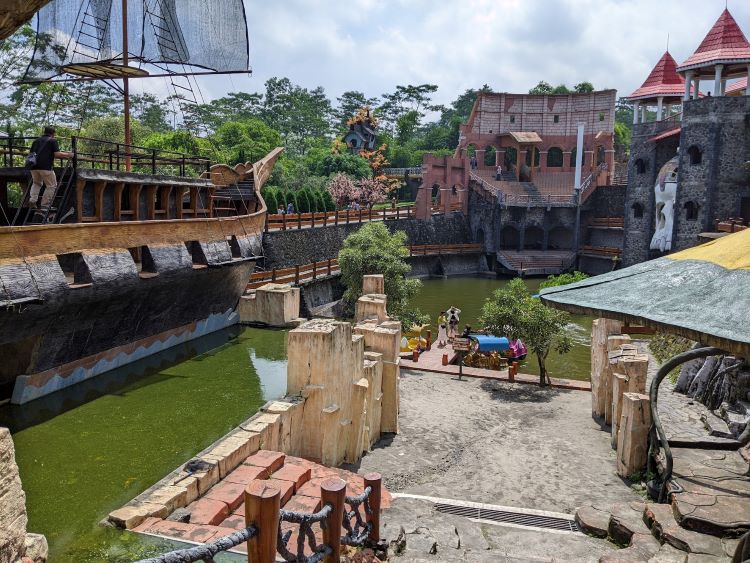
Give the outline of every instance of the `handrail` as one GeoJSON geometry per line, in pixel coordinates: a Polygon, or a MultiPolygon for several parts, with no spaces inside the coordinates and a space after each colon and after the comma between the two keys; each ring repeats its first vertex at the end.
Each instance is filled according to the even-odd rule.
{"type": "Polygon", "coordinates": [[[423,169],[420,165],[419,167],[407,167],[385,168],[380,171],[387,176],[407,176],[405,175],[414,176],[423,175],[423,169]]]}
{"type": "Polygon", "coordinates": [[[185,549],[170,552],[157,557],[141,560],[136,563],[172,563],[176,562],[187,563],[193,563],[199,561],[213,561],[213,557],[219,553],[226,551],[242,543],[246,542],[251,538],[257,534],[257,529],[254,525],[248,527],[218,539],[213,542],[185,549]]]}
{"type": "Polygon", "coordinates": [[[676,355],[662,365],[657,372],[652,381],[649,394],[651,417],[652,421],[648,437],[648,471],[655,475],[659,475],[657,457],[660,447],[664,450],[665,470],[661,477],[657,501],[662,504],[666,499],[668,482],[671,478],[673,466],[673,459],[667,435],[664,430],[658,411],[658,398],[659,386],[670,372],[687,361],[726,353],[722,350],[714,347],[703,347],[684,352],[676,355]]]}

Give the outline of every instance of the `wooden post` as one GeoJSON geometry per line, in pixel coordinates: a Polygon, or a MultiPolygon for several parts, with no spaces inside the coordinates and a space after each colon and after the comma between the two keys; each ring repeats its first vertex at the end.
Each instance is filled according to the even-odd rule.
{"type": "Polygon", "coordinates": [[[274,282],[276,281],[276,268],[273,268],[272,271],[272,276],[271,281],[274,282]]]}
{"type": "Polygon", "coordinates": [[[295,285],[298,285],[299,283],[299,265],[295,265],[295,285]]]}
{"type": "Polygon", "coordinates": [[[338,226],[339,215],[339,211],[337,208],[335,211],[335,226],[338,226]]]}
{"type": "Polygon", "coordinates": [[[400,216],[400,208],[397,207],[396,210],[396,220],[398,220],[400,219],[399,214],[400,216]]]}
{"type": "Polygon", "coordinates": [[[311,228],[314,228],[315,226],[315,211],[312,211],[311,214],[311,228]]]}
{"type": "Polygon", "coordinates": [[[327,226],[328,211],[326,210],[324,211],[323,220],[323,225],[324,227],[327,226]]]}
{"type": "Polygon", "coordinates": [[[328,259],[327,268],[327,275],[330,276],[331,274],[331,270],[332,262],[330,258],[328,259]]]}
{"type": "Polygon", "coordinates": [[[630,476],[646,467],[648,451],[648,434],[651,423],[650,401],[647,395],[635,393],[623,393],[622,411],[618,434],[617,453],[617,474],[622,477],[630,476]]]}
{"type": "Polygon", "coordinates": [[[282,213],[282,230],[286,230],[286,213],[282,213]]]}
{"type": "Polygon", "coordinates": [[[276,551],[279,522],[280,500],[280,489],[267,481],[252,481],[245,490],[245,520],[246,526],[255,526],[256,532],[254,536],[248,540],[247,547],[248,563],[274,563],[276,559],[276,551]]]}
{"type": "Polygon", "coordinates": [[[312,279],[315,280],[316,278],[316,267],[317,265],[315,261],[313,261],[312,266],[312,279]]]}
{"type": "Polygon", "coordinates": [[[371,513],[366,515],[366,521],[372,525],[369,537],[370,541],[377,543],[380,539],[379,531],[380,525],[381,497],[381,485],[382,479],[380,473],[373,472],[365,474],[364,479],[365,488],[369,486],[372,490],[369,496],[369,502],[371,513]]]}
{"type": "Polygon", "coordinates": [[[329,478],[321,483],[321,501],[324,506],[327,504],[331,505],[332,509],[326,520],[326,525],[323,531],[323,543],[331,548],[331,553],[324,559],[325,563],[339,563],[340,559],[341,545],[341,531],[343,523],[344,506],[346,489],[346,482],[339,478],[329,478]]]}
{"type": "Polygon", "coordinates": [[[359,222],[361,225],[362,221],[362,213],[361,206],[360,206],[358,212],[359,218],[359,222]]]}
{"type": "Polygon", "coordinates": [[[298,211],[297,216],[298,216],[297,221],[298,225],[298,229],[301,229],[302,225],[301,224],[301,215],[298,211]]]}

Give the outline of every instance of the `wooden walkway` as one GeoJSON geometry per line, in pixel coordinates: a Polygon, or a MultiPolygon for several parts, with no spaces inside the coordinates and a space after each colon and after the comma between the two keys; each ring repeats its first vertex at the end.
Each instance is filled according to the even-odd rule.
{"type": "MultiPolygon", "coordinates": [[[[410,355],[401,355],[400,364],[402,369],[436,373],[457,377],[459,373],[459,365],[451,363],[458,356],[450,344],[443,348],[438,348],[436,344],[432,344],[431,350],[421,353],[418,362],[413,362],[410,355]],[[444,353],[448,355],[449,365],[443,365],[442,361],[444,353]]],[[[464,366],[461,374],[466,377],[489,379],[493,380],[511,382],[508,373],[508,369],[498,370],[491,370],[464,366]]],[[[552,387],[556,388],[583,391],[591,391],[590,382],[555,378],[551,378],[552,387]]],[[[540,376],[520,373],[514,377],[513,382],[527,384],[538,385],[540,376]]]]}

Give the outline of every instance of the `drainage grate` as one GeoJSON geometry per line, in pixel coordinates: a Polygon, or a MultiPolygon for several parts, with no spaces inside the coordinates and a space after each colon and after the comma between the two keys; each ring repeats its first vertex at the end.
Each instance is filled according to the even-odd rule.
{"type": "Polygon", "coordinates": [[[557,517],[493,509],[473,507],[442,503],[435,503],[434,508],[440,512],[469,518],[524,526],[557,530],[569,532],[580,532],[577,523],[573,520],[557,517]]]}

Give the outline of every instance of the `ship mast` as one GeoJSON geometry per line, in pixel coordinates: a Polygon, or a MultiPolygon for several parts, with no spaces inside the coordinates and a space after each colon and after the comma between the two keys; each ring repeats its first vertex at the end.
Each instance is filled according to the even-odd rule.
{"type": "Polygon", "coordinates": [[[127,0],[122,0],[122,12],[123,22],[122,26],[123,58],[124,75],[123,80],[124,112],[124,141],[126,146],[125,167],[127,172],[131,172],[130,146],[131,142],[130,110],[129,91],[129,81],[126,70],[129,64],[128,47],[128,27],[127,4],[127,0]]]}

